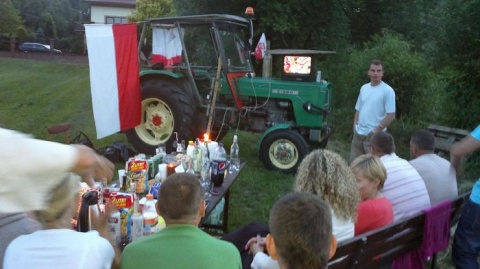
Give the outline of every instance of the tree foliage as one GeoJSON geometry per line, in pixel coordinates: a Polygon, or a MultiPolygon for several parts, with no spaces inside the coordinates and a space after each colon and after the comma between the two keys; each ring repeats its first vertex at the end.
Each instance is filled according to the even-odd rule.
{"type": "Polygon", "coordinates": [[[129,17],[129,21],[139,22],[149,18],[155,18],[165,16],[170,16],[174,14],[175,10],[173,4],[172,5],[173,0],[136,0],[136,8],[133,14],[129,17]]]}
{"type": "Polygon", "coordinates": [[[69,0],[37,0],[33,1],[27,0],[13,0],[13,4],[17,8],[24,19],[24,26],[31,31],[40,33],[45,31],[45,22],[49,20],[45,18],[45,14],[49,13],[54,24],[56,33],[58,38],[65,37],[73,34],[73,25],[78,19],[78,11],[73,9],[69,0]]]}
{"type": "Polygon", "coordinates": [[[20,16],[20,12],[15,8],[11,0],[0,0],[0,34],[13,35],[18,27],[22,24],[22,20],[20,16]]]}

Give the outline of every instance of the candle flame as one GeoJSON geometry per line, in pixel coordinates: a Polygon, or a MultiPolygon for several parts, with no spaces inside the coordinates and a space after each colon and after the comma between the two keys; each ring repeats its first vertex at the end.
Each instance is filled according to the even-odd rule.
{"type": "Polygon", "coordinates": [[[209,141],[209,137],[208,133],[205,133],[204,136],[204,141],[207,142],[209,141]]]}

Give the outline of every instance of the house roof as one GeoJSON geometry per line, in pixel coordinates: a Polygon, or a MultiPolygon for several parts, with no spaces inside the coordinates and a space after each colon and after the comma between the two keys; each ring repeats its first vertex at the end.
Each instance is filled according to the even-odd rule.
{"type": "Polygon", "coordinates": [[[82,0],[87,3],[88,3],[93,6],[106,6],[119,7],[134,8],[136,5],[136,0],[82,0]]]}

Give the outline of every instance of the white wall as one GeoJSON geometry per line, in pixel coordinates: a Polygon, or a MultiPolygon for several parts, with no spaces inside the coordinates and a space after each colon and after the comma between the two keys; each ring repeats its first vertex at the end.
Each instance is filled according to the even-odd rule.
{"type": "Polygon", "coordinates": [[[131,9],[114,7],[102,7],[92,6],[91,9],[91,20],[93,23],[100,24],[104,24],[107,16],[110,17],[127,17],[132,14],[135,9],[131,9]]]}

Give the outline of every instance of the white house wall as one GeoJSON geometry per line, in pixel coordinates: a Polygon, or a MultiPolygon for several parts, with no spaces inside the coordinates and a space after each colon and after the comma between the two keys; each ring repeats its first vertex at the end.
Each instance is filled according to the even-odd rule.
{"type": "Polygon", "coordinates": [[[124,17],[126,18],[132,14],[135,9],[130,9],[114,7],[104,7],[92,6],[91,9],[91,20],[93,23],[100,24],[104,24],[106,19],[106,17],[124,17]]]}

